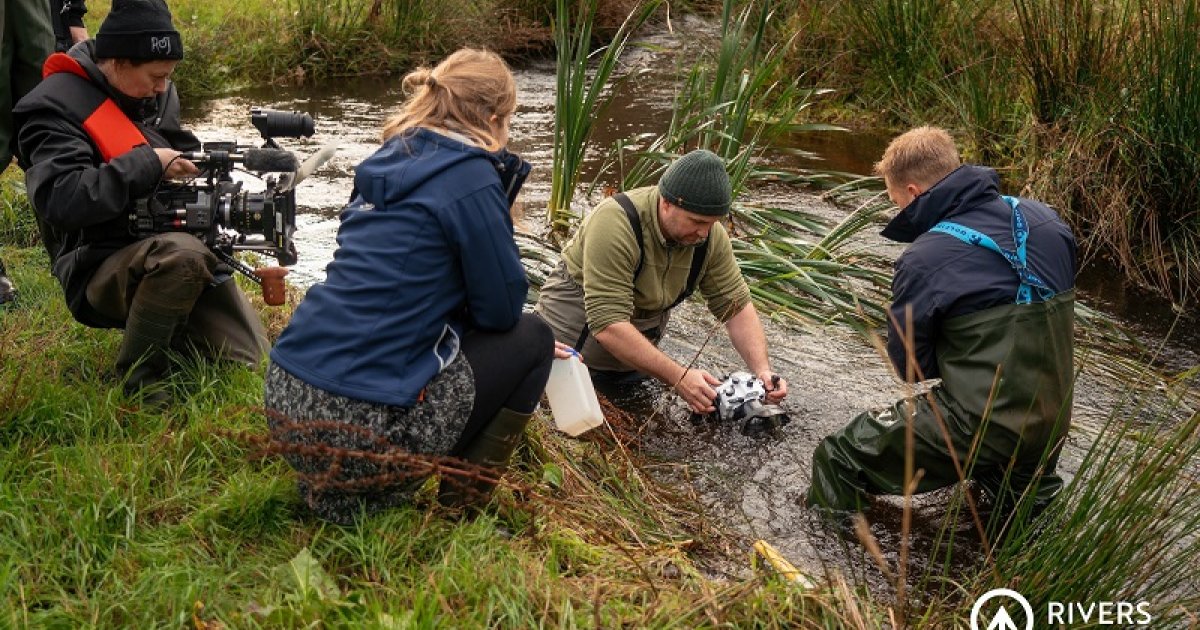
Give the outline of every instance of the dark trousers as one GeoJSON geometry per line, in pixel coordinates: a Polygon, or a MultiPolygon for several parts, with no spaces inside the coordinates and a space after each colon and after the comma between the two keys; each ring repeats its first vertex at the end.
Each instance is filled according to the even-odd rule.
{"type": "Polygon", "coordinates": [[[953,452],[968,479],[972,479],[1001,506],[1012,507],[1027,489],[1032,493],[1036,510],[1048,503],[1062,487],[1063,481],[1055,472],[1058,452],[1056,444],[1022,442],[1020,435],[999,424],[980,425],[938,386],[930,395],[900,401],[881,412],[864,412],[839,431],[824,439],[814,452],[812,485],[808,493],[808,505],[843,511],[860,511],[866,505],[867,495],[902,495],[905,489],[906,420],[911,413],[914,438],[913,452],[914,470],[921,473],[914,492],[922,493],[953,485],[961,480],[950,456],[953,452]],[[938,420],[939,414],[946,426],[945,434],[938,420]]]}
{"type": "Polygon", "coordinates": [[[473,409],[455,454],[466,444],[471,442],[486,424],[504,408],[520,413],[533,413],[542,397],[554,357],[554,338],[552,330],[540,317],[531,313],[523,313],[514,329],[503,332],[470,331],[464,337],[461,349],[472,369],[476,393],[473,409]]]}
{"type": "Polygon", "coordinates": [[[0,0],[0,173],[10,164],[15,139],[11,112],[17,101],[40,82],[43,64],[48,55],[54,51],[54,36],[48,0],[0,0]]]}
{"type": "MultiPolygon", "coordinates": [[[[127,322],[125,345],[132,344],[130,336],[133,319],[158,321],[176,321],[170,343],[177,350],[197,349],[207,356],[226,358],[255,366],[269,350],[270,345],[258,314],[231,278],[212,286],[219,261],[201,241],[190,234],[166,233],[141,240],[118,251],[103,262],[87,285],[87,298],[90,305],[104,316],[127,322]]],[[[125,370],[128,366],[120,363],[139,359],[136,352],[122,352],[118,367],[125,370]]]]}

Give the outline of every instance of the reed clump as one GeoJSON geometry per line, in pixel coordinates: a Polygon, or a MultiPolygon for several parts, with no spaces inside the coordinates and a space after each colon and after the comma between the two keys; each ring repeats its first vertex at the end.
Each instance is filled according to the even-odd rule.
{"type": "Polygon", "coordinates": [[[812,70],[824,86],[837,89],[836,107],[897,128],[936,123],[956,130],[970,158],[998,167],[1017,189],[1053,202],[1076,229],[1086,254],[1112,259],[1131,280],[1153,286],[1182,306],[1200,299],[1200,214],[1195,213],[1200,175],[1200,108],[1196,59],[1199,0],[959,0],[952,3],[904,0],[825,1],[795,0],[788,4],[781,40],[799,32],[800,45],[792,49],[789,72],[812,70]]]}

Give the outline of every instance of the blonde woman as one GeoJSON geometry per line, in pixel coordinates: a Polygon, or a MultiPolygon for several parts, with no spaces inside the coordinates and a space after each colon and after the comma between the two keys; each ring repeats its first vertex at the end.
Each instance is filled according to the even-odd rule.
{"type": "Polygon", "coordinates": [[[357,167],[351,204],[342,212],[336,251],[325,281],[311,287],[272,352],[264,393],[275,437],[287,445],[333,447],[287,454],[290,462],[301,474],[301,493],[320,518],[344,523],[402,500],[428,473],[426,468],[389,463],[399,454],[452,455],[483,468],[490,480],[443,477],[440,499],[448,505],[487,499],[496,476],[502,473],[542,395],[556,349],[550,329],[535,316],[522,313],[528,285],[514,240],[509,210],[530,166],[505,148],[516,99],[514,78],[503,60],[489,51],[460,49],[432,69],[418,68],[402,80],[407,97],[399,113],[385,124],[381,149],[357,167]]]}

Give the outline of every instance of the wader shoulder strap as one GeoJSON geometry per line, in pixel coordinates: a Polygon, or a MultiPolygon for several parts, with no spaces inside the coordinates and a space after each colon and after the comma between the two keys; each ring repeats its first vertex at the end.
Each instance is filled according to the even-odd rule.
{"type": "Polygon", "coordinates": [[[690,268],[685,287],[683,291],[671,306],[673,308],[681,303],[691,296],[694,292],[703,266],[705,261],[710,241],[706,241],[702,246],[694,248],[690,268]]]}
{"type": "Polygon", "coordinates": [[[1001,196],[1012,210],[1013,238],[1017,248],[1012,251],[1003,249],[990,237],[972,228],[950,221],[941,221],[929,230],[952,236],[968,244],[983,247],[1003,256],[1016,273],[1020,281],[1016,299],[1016,304],[1028,304],[1032,302],[1032,290],[1037,289],[1041,302],[1055,297],[1055,291],[1026,266],[1026,248],[1029,229],[1016,197],[1001,196]]]}
{"type": "Polygon", "coordinates": [[[636,281],[644,265],[645,250],[640,218],[636,207],[626,194],[621,191],[612,196],[618,203],[624,211],[631,226],[639,252],[639,258],[633,274],[633,280],[636,281]]]}

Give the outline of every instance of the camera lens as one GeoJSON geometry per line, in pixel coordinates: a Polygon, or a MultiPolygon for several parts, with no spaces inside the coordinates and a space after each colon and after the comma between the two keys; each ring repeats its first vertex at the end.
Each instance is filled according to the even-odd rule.
{"type": "Polygon", "coordinates": [[[264,138],[283,137],[309,137],[315,133],[315,124],[313,118],[307,113],[282,111],[258,108],[253,108],[251,114],[251,122],[264,138]]]}

